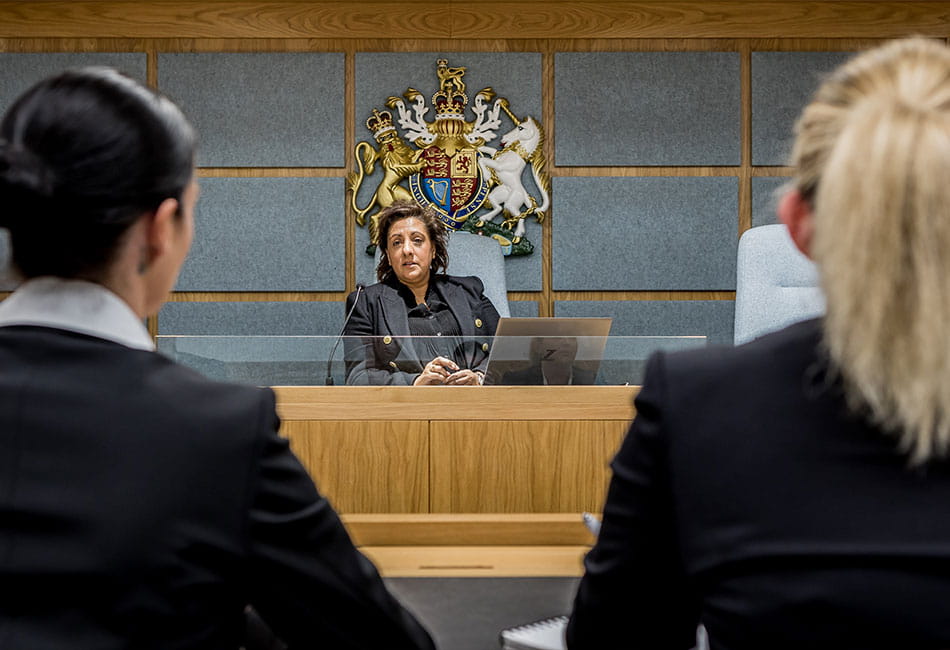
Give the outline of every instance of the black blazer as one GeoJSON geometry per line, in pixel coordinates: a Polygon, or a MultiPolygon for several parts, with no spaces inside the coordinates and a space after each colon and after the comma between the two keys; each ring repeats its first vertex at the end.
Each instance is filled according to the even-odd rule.
{"type": "Polygon", "coordinates": [[[950,463],[943,461],[912,470],[892,437],[847,412],[839,386],[830,380],[820,348],[820,323],[812,320],[740,347],[657,355],[649,362],[642,390],[636,400],[637,416],[615,460],[599,539],[587,558],[568,631],[569,648],[691,648],[697,622],[706,625],[712,649],[813,648],[949,648],[950,636],[950,463]]]}
{"type": "Polygon", "coordinates": [[[97,338],[40,327],[0,327],[0,647],[5,649],[237,648],[244,632],[243,607],[249,602],[291,647],[362,648],[434,648],[429,636],[387,591],[372,564],[355,549],[340,521],[280,436],[272,391],[212,382],[154,352],[135,350],[97,338]]]}
{"type": "MultiPolygon", "coordinates": [[[[346,301],[347,314],[353,309],[352,314],[344,329],[345,340],[347,384],[374,384],[411,385],[431,359],[421,359],[414,349],[411,340],[406,305],[398,290],[398,280],[394,279],[368,286],[354,306],[358,291],[351,292],[346,301]],[[355,337],[367,337],[363,341],[355,337]]],[[[456,361],[461,367],[484,372],[490,348],[490,338],[494,335],[499,318],[498,312],[483,292],[483,282],[475,276],[465,277],[434,275],[429,282],[448,306],[459,325],[464,342],[456,361]]]]}

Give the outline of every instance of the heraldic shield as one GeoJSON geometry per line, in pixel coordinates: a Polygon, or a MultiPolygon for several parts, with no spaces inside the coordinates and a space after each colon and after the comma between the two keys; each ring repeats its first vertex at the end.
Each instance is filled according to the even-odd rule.
{"type": "Polygon", "coordinates": [[[483,177],[477,161],[478,153],[474,148],[455,151],[451,157],[442,149],[437,146],[431,146],[423,150],[422,158],[423,166],[420,172],[410,176],[409,183],[414,199],[422,205],[432,207],[446,226],[454,230],[461,228],[468,217],[482,206],[488,194],[489,186],[483,177]]]}
{"type": "Polygon", "coordinates": [[[390,96],[386,102],[387,111],[375,109],[366,122],[379,148],[365,141],[356,145],[357,168],[347,176],[347,187],[351,194],[351,205],[360,226],[369,225],[371,243],[366,253],[373,254],[378,243],[378,213],[396,201],[413,201],[434,211],[447,229],[468,231],[496,239],[505,255],[528,255],[534,247],[525,237],[524,219],[532,215],[541,223],[550,207],[550,181],[546,172],[542,145],[545,134],[539,122],[528,116],[519,119],[509,108],[509,102],[487,87],[477,92],[470,110],[475,114],[475,121],[466,121],[469,100],[463,79],[466,67],[449,67],[447,59],[439,59],[436,67],[440,88],[431,96],[436,118],[431,122],[424,119],[430,109],[422,93],[410,87],[400,97],[390,96]],[[357,201],[357,195],[365,177],[374,173],[378,163],[383,175],[369,203],[361,208],[357,201]],[[515,126],[501,137],[501,150],[487,145],[496,138],[505,115],[515,126]],[[537,197],[525,188],[523,181],[528,175],[533,181],[537,197]]]}

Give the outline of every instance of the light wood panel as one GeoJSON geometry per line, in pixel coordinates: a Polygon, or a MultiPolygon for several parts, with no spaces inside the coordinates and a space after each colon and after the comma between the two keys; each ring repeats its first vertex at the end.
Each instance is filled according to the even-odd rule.
{"type": "Polygon", "coordinates": [[[323,494],[329,498],[337,510],[350,513],[371,512],[406,513],[428,511],[429,469],[427,425],[424,421],[395,424],[387,422],[343,421],[298,422],[290,421],[283,424],[280,432],[290,440],[291,447],[311,474],[323,494]]]}
{"type": "Polygon", "coordinates": [[[638,389],[634,386],[461,386],[454,387],[438,386],[411,387],[391,386],[349,386],[313,387],[286,386],[274,387],[278,400],[278,412],[284,421],[303,420],[382,420],[387,421],[412,420],[418,421],[497,420],[575,420],[608,419],[629,422],[635,413],[632,401],[638,389]]]}
{"type": "Polygon", "coordinates": [[[461,514],[343,514],[342,519],[355,543],[361,546],[387,546],[500,545],[589,545],[595,540],[577,513],[461,514]]]}
{"type": "Polygon", "coordinates": [[[523,0],[469,2],[460,0],[432,1],[397,0],[369,2],[343,1],[154,0],[146,3],[132,0],[21,0],[0,2],[0,36],[17,37],[283,38],[298,39],[377,38],[398,35],[419,38],[483,39],[488,35],[497,39],[593,38],[861,38],[897,37],[913,33],[946,37],[950,20],[950,8],[943,1],[819,1],[791,0],[750,2],[743,0],[651,0],[636,2],[611,1],[523,0]]]}
{"type": "Polygon", "coordinates": [[[583,572],[583,558],[589,546],[547,546],[507,546],[375,547],[363,547],[359,549],[370,558],[384,577],[536,577],[581,576],[583,572]]]}
{"type": "Polygon", "coordinates": [[[465,421],[431,423],[431,512],[478,512],[487,513],[600,511],[609,477],[608,460],[613,456],[627,428],[627,422],[594,420],[581,422],[543,421],[514,421],[501,422],[465,421]]]}

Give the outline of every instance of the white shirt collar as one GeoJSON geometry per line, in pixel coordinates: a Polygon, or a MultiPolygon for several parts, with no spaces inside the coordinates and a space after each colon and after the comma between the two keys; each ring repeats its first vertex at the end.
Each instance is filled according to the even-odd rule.
{"type": "Polygon", "coordinates": [[[70,280],[53,277],[40,277],[26,281],[11,295],[0,303],[0,326],[25,325],[48,327],[80,333],[112,341],[134,349],[155,350],[154,345],[144,324],[121,298],[101,285],[81,280],[70,280]]]}

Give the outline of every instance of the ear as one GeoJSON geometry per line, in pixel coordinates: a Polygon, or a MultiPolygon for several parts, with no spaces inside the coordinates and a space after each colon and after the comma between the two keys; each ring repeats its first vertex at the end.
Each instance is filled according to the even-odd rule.
{"type": "Polygon", "coordinates": [[[178,217],[179,203],[176,199],[168,198],[163,201],[155,211],[148,222],[147,231],[147,240],[149,263],[153,262],[167,252],[172,244],[176,230],[178,217]]]}
{"type": "Polygon", "coordinates": [[[808,202],[798,190],[791,190],[782,197],[778,207],[778,217],[786,227],[797,248],[806,256],[811,258],[810,252],[812,239],[814,232],[814,222],[812,210],[808,202]]]}

